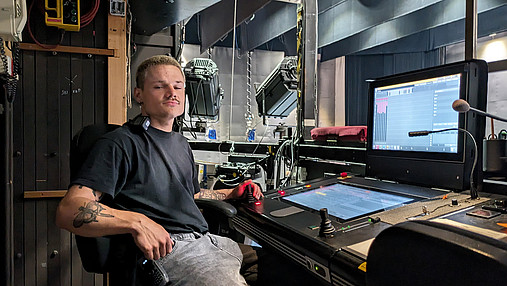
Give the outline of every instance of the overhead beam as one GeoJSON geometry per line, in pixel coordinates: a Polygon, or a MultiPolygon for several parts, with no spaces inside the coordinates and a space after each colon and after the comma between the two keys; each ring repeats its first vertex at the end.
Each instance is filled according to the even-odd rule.
{"type": "Polygon", "coordinates": [[[160,31],[165,28],[184,20],[201,11],[221,1],[219,0],[190,0],[192,1],[180,0],[165,1],[159,0],[144,0],[142,1],[131,1],[131,8],[133,16],[133,29],[134,33],[142,35],[152,35],[160,31]]]}
{"type": "Polygon", "coordinates": [[[203,53],[212,46],[220,39],[224,37],[238,25],[249,18],[257,11],[270,2],[272,0],[258,0],[254,1],[250,0],[223,0],[218,3],[206,9],[200,13],[200,24],[199,28],[201,37],[202,38],[200,52],[203,53]],[[234,13],[235,1],[237,1],[236,19],[236,23],[234,23],[234,13]]]}
{"type": "Polygon", "coordinates": [[[255,17],[247,24],[243,24],[246,31],[246,35],[241,34],[243,39],[241,47],[241,52],[242,54],[252,50],[291,30],[296,26],[297,16],[297,5],[293,3],[284,3],[280,1],[273,1],[255,13],[255,17]]]}
{"type": "MultiPolygon", "coordinates": [[[[404,39],[425,31],[429,31],[428,36],[430,40],[424,44],[427,50],[440,46],[464,40],[465,28],[465,3],[460,0],[444,0],[416,11],[390,20],[383,23],[366,29],[337,40],[330,44],[322,46],[321,38],[322,32],[319,27],[319,48],[322,48],[323,60],[360,52],[375,48],[391,42],[404,39]]],[[[499,25],[493,24],[497,22],[502,23],[506,22],[505,17],[496,17],[492,15],[501,15],[507,11],[507,4],[492,0],[485,0],[478,3],[479,18],[479,22],[484,24],[483,26],[479,25],[479,36],[482,30],[490,30],[499,25]],[[498,11],[504,11],[499,14],[498,11]]],[[[319,18],[319,26],[324,25],[327,20],[323,20],[320,13],[319,18]]]]}

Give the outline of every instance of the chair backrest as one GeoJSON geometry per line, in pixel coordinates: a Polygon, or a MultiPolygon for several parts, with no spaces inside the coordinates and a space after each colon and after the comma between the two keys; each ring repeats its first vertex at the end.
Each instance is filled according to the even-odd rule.
{"type": "Polygon", "coordinates": [[[73,178],[78,172],[96,141],[105,134],[118,128],[121,125],[108,124],[102,123],[104,124],[99,124],[89,125],[84,127],[73,137],[70,148],[70,164],[71,178],[73,178]]]}
{"type": "Polygon", "coordinates": [[[366,279],[367,285],[504,285],[507,272],[507,243],[490,237],[445,224],[429,221],[408,221],[396,225],[382,231],[374,240],[368,253],[366,279]]]}
{"type": "MultiPolygon", "coordinates": [[[[84,237],[76,235],[76,242],[83,266],[86,271],[94,273],[120,272],[126,272],[123,274],[114,274],[117,276],[129,276],[121,280],[116,278],[116,282],[121,281],[121,285],[126,285],[133,281],[132,273],[135,269],[135,264],[137,256],[137,249],[130,235],[120,235],[100,237],[84,237]]],[[[73,138],[70,150],[70,160],[71,178],[77,175],[78,172],[96,141],[105,134],[116,129],[120,125],[106,124],[94,124],[82,128],[73,138]]]]}

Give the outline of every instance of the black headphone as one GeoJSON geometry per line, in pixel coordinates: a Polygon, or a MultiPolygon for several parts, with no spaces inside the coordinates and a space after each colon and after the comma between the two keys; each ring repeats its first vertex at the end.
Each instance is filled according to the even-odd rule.
{"type": "Polygon", "coordinates": [[[141,114],[139,114],[134,118],[128,121],[127,124],[130,127],[135,130],[142,131],[146,131],[149,127],[151,123],[149,116],[145,116],[141,114]]]}

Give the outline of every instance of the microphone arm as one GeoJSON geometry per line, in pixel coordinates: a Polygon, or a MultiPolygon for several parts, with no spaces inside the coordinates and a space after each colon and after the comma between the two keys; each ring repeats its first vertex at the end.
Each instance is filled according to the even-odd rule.
{"type": "Polygon", "coordinates": [[[507,119],[482,111],[470,106],[470,104],[466,101],[462,99],[458,99],[453,102],[452,107],[456,112],[463,113],[470,111],[488,117],[495,119],[500,121],[507,122],[507,119]]]}
{"type": "Polygon", "coordinates": [[[502,118],[492,114],[482,111],[472,107],[470,107],[470,111],[474,112],[481,115],[495,119],[500,121],[507,122],[507,119],[502,118]]]}
{"type": "Polygon", "coordinates": [[[473,176],[476,166],[478,158],[478,149],[476,141],[474,137],[468,130],[461,128],[447,128],[445,129],[438,130],[434,130],[428,131],[430,130],[414,131],[408,132],[408,136],[411,137],[426,136],[433,133],[437,133],[456,130],[461,131],[469,135],[473,142],[474,146],[474,160],[471,171],[470,176],[470,191],[471,199],[476,199],[478,198],[478,194],[477,189],[474,185],[473,176]]]}

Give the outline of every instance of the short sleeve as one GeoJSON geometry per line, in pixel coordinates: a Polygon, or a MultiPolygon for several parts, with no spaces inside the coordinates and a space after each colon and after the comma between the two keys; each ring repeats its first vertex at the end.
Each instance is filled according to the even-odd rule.
{"type": "Polygon", "coordinates": [[[125,150],[112,140],[107,138],[101,138],[96,142],[77,175],[71,183],[71,185],[83,185],[90,188],[115,197],[125,184],[129,171],[129,161],[127,156],[125,150]]]}

